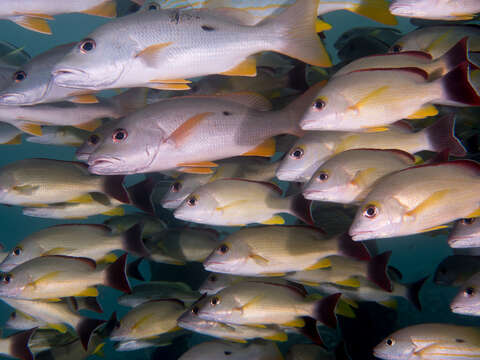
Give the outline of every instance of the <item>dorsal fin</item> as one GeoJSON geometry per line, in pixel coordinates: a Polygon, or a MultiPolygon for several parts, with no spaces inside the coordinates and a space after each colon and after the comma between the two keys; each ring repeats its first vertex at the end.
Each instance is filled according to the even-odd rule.
{"type": "Polygon", "coordinates": [[[225,178],[218,181],[232,180],[247,182],[260,184],[267,187],[281,195],[283,194],[283,192],[280,187],[274,184],[269,182],[252,180],[240,178],[225,178]]]}
{"type": "Polygon", "coordinates": [[[43,257],[44,258],[52,258],[53,261],[56,258],[60,258],[69,259],[73,261],[77,261],[82,262],[90,266],[92,269],[96,269],[96,263],[93,259],[82,257],[74,257],[62,255],[48,255],[43,257]]]}

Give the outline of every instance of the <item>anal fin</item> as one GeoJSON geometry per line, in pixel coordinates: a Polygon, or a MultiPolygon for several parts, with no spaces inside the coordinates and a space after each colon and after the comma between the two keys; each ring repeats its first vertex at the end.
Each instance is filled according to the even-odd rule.
{"type": "Polygon", "coordinates": [[[407,119],[413,120],[416,119],[422,119],[426,117],[432,116],[436,116],[438,113],[438,109],[433,105],[429,104],[424,106],[414,113],[408,116],[407,119]]]}
{"type": "Polygon", "coordinates": [[[271,138],[266,140],[257,146],[253,149],[241,155],[244,156],[256,156],[267,157],[271,157],[275,154],[276,150],[276,143],[274,138],[271,138]]]}
{"type": "Polygon", "coordinates": [[[14,22],[19,25],[29,30],[35,31],[44,34],[51,35],[52,33],[51,29],[46,20],[38,17],[29,16],[25,15],[16,16],[9,18],[14,22]]]}
{"type": "Polygon", "coordinates": [[[242,76],[255,77],[257,74],[256,64],[256,60],[255,57],[251,56],[246,59],[232,68],[224,72],[220,73],[221,75],[236,76],[242,76]]]}

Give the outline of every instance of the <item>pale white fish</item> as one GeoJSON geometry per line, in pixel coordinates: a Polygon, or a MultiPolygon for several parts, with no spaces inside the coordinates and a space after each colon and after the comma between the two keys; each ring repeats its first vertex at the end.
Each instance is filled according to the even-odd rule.
{"type": "Polygon", "coordinates": [[[5,324],[5,327],[9,329],[20,330],[26,330],[36,328],[42,328],[48,325],[44,322],[34,318],[29,315],[25,314],[20,311],[16,310],[12,312],[12,313],[5,324]]]}
{"type": "Polygon", "coordinates": [[[70,13],[82,13],[111,18],[116,16],[116,2],[112,0],[74,0],[66,2],[54,3],[47,0],[40,1],[22,0],[9,0],[3,2],[0,14],[0,19],[8,19],[25,28],[45,34],[52,34],[51,30],[46,20],[53,20],[55,15],[70,13]]]}
{"type": "Polygon", "coordinates": [[[187,79],[212,74],[256,76],[256,60],[250,56],[263,51],[276,51],[315,65],[324,66],[331,66],[330,58],[316,33],[316,8],[319,0],[299,0],[278,16],[254,26],[249,26],[251,15],[247,12],[230,9],[181,9],[142,11],[116,19],[101,26],[83,40],[53,68],[54,81],[61,86],[79,87],[94,90],[128,87],[150,87],[167,90],[184,90],[189,88],[187,79]]]}
{"type": "Polygon", "coordinates": [[[467,280],[463,282],[461,287],[454,299],[451,301],[450,306],[452,312],[459,314],[474,316],[480,316],[480,298],[479,294],[480,286],[480,273],[477,272],[467,280]]]}
{"type": "Polygon", "coordinates": [[[390,49],[390,52],[415,51],[422,51],[430,54],[435,59],[442,56],[463,38],[468,37],[468,49],[472,52],[476,52],[480,51],[480,27],[473,25],[453,25],[442,25],[422,27],[406,34],[395,42],[390,49]]]}
{"type": "MultiPolygon", "coordinates": [[[[104,132],[104,129],[108,129],[114,123],[118,121],[117,119],[105,119],[99,127],[85,139],[83,143],[77,149],[75,155],[76,158],[81,161],[87,161],[92,152],[99,147],[101,143],[101,139],[100,134],[104,132]]],[[[147,96],[147,104],[148,102],[148,94],[147,96]]]]}
{"type": "Polygon", "coordinates": [[[388,175],[380,179],[362,202],[350,228],[349,233],[355,241],[379,238],[389,238],[420,233],[444,227],[442,225],[458,219],[478,216],[480,192],[480,165],[474,161],[466,160],[457,160],[449,162],[411,167],[388,175]]]}
{"type": "Polygon", "coordinates": [[[82,145],[90,135],[90,132],[76,128],[68,126],[43,126],[41,130],[42,135],[38,136],[28,136],[25,140],[29,142],[48,145],[71,146],[75,146],[77,147],[82,145]]]}
{"type": "Polygon", "coordinates": [[[276,344],[273,342],[266,341],[262,342],[252,342],[248,344],[242,344],[218,340],[216,341],[203,342],[191,348],[181,356],[178,360],[209,360],[213,359],[218,360],[242,360],[246,359],[255,360],[283,360],[283,357],[276,344]]]}
{"type": "Polygon", "coordinates": [[[393,0],[389,8],[391,13],[394,15],[415,18],[438,20],[472,20],[476,14],[480,12],[480,3],[476,0],[458,0],[454,1],[446,0],[393,0]]]}
{"type": "Polygon", "coordinates": [[[288,284],[288,281],[280,277],[248,277],[232,275],[228,274],[216,273],[211,273],[199,287],[198,292],[202,294],[212,295],[229,286],[242,281],[267,281],[273,283],[288,284]]]}
{"type": "Polygon", "coordinates": [[[11,145],[17,145],[21,144],[22,140],[22,131],[18,129],[18,128],[14,126],[4,122],[0,122],[0,144],[11,145]]]}
{"type": "Polygon", "coordinates": [[[413,132],[408,123],[402,121],[393,124],[388,131],[372,133],[364,133],[329,131],[309,131],[292,146],[278,167],[276,175],[279,180],[307,182],[321,165],[332,156],[351,149],[371,148],[380,149],[397,149],[413,154],[425,150],[438,152],[448,149],[451,156],[464,156],[466,152],[464,147],[454,134],[454,119],[450,116],[446,116],[439,119],[432,125],[418,132],[413,132]]]}
{"type": "Polygon", "coordinates": [[[480,247],[480,219],[476,218],[467,218],[465,219],[457,220],[454,225],[448,237],[448,244],[453,248],[475,248],[480,247]]]}

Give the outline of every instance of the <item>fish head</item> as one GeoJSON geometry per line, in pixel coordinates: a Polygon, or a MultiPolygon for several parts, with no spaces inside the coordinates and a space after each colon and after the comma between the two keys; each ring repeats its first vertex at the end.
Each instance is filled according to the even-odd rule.
{"type": "Polygon", "coordinates": [[[91,135],[87,141],[92,142],[92,136],[97,135],[96,144],[90,146],[81,150],[86,152],[91,151],[87,162],[91,173],[102,175],[125,174],[129,174],[147,172],[149,167],[154,160],[158,152],[159,147],[164,137],[164,132],[158,128],[151,128],[147,125],[139,124],[124,118],[117,122],[112,123],[91,135]]]}
{"type": "Polygon", "coordinates": [[[8,204],[10,200],[14,197],[15,193],[15,187],[19,185],[15,178],[14,171],[8,165],[1,169],[0,170],[0,202],[8,204]]]}
{"type": "Polygon", "coordinates": [[[448,243],[450,247],[455,248],[461,248],[478,247],[480,243],[480,220],[477,218],[468,218],[466,219],[461,219],[456,221],[449,235],[448,239],[448,243]]]}
{"type": "Polygon", "coordinates": [[[25,272],[17,271],[16,272],[14,268],[12,271],[4,272],[0,273],[0,296],[7,297],[18,297],[28,285],[30,282],[29,280],[30,276],[25,272]]]}
{"type": "Polygon", "coordinates": [[[412,342],[401,338],[397,338],[394,333],[388,337],[379,344],[373,349],[373,355],[377,358],[386,360],[390,360],[417,359],[417,357],[414,353],[416,349],[415,344],[412,342]]]}
{"type": "Polygon", "coordinates": [[[296,142],[281,161],[276,171],[276,176],[279,180],[286,181],[307,182],[320,165],[325,161],[327,157],[331,155],[332,151],[328,149],[328,144],[323,142],[320,140],[315,140],[307,134],[296,142]]]}
{"type": "Polygon", "coordinates": [[[118,28],[114,30],[117,24],[107,23],[96,30],[86,38],[77,43],[53,68],[51,73],[55,84],[62,87],[83,88],[96,90],[116,87],[114,85],[135,58],[135,50],[138,46],[129,36],[119,36],[118,28]]]}
{"type": "Polygon", "coordinates": [[[397,232],[402,223],[405,210],[394,198],[385,198],[381,201],[375,200],[371,198],[367,198],[360,207],[357,212],[350,228],[349,233],[354,241],[359,241],[378,238],[386,238],[394,236],[397,232]]]}
{"type": "Polygon", "coordinates": [[[40,246],[36,245],[33,241],[27,247],[23,243],[18,244],[9,252],[7,256],[0,265],[0,271],[6,272],[11,270],[17,266],[25,262],[37,257],[41,256],[43,252],[40,246]]]}
{"type": "Polygon", "coordinates": [[[175,179],[166,193],[165,193],[160,201],[161,206],[168,209],[174,209],[178,207],[194,190],[205,183],[205,181],[200,181],[204,178],[209,179],[211,175],[200,175],[196,174],[192,176],[191,174],[183,174],[176,179],[175,179]]]}
{"type": "Polygon", "coordinates": [[[78,160],[83,161],[87,161],[89,157],[100,145],[102,142],[104,134],[110,132],[112,128],[112,124],[117,121],[115,120],[105,122],[88,136],[84,142],[81,146],[77,148],[75,155],[78,160]]]}
{"type": "Polygon", "coordinates": [[[204,267],[207,271],[226,273],[235,273],[243,268],[246,264],[252,252],[247,243],[243,241],[224,241],[207,257],[203,263],[204,267]]]}
{"type": "Polygon", "coordinates": [[[195,305],[198,306],[197,313],[199,317],[205,320],[213,321],[228,322],[227,320],[231,319],[232,315],[236,312],[241,312],[241,305],[234,296],[224,296],[223,291],[220,291],[219,293],[209,296],[202,300],[202,302],[195,305]]]}
{"type": "Polygon", "coordinates": [[[459,314],[479,316],[480,312],[480,277],[476,274],[465,282],[460,290],[454,298],[450,305],[452,312],[459,314]]]}
{"type": "Polygon", "coordinates": [[[47,74],[35,70],[27,66],[23,69],[19,69],[12,73],[10,84],[0,92],[0,105],[27,105],[41,102],[45,96],[50,86],[50,75],[48,72],[48,77],[44,76],[47,74]]]}
{"type": "Polygon", "coordinates": [[[199,223],[212,223],[212,220],[221,215],[220,205],[212,193],[204,188],[199,188],[188,196],[177,208],[174,212],[174,215],[177,219],[199,223]]]}
{"type": "Polygon", "coordinates": [[[227,274],[215,273],[211,273],[205,280],[201,285],[198,290],[200,293],[210,295],[215,294],[221,290],[232,284],[232,276],[227,274]]]}
{"type": "Polygon", "coordinates": [[[351,128],[349,125],[349,121],[356,111],[351,105],[347,98],[338,90],[334,80],[323,88],[322,88],[312,101],[309,106],[304,112],[299,126],[304,130],[322,130],[326,131],[347,130],[351,128]]]}

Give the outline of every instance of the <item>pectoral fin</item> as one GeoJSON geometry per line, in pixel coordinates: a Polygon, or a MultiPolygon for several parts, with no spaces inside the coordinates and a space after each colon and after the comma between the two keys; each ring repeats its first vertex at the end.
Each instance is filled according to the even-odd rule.
{"type": "Polygon", "coordinates": [[[303,328],[305,325],[305,321],[301,318],[297,318],[293,320],[286,323],[282,324],[282,326],[291,327],[303,328]]]}
{"type": "Polygon", "coordinates": [[[37,136],[41,136],[42,134],[42,130],[41,125],[37,124],[27,123],[23,123],[17,127],[21,130],[26,133],[37,136]]]}
{"type": "Polygon", "coordinates": [[[438,113],[438,109],[433,105],[425,105],[417,111],[406,118],[411,120],[416,119],[422,119],[426,117],[432,116],[436,116],[438,113]]]}
{"type": "Polygon", "coordinates": [[[141,326],[141,325],[146,323],[150,321],[151,317],[151,313],[140,318],[132,327],[131,326],[132,330],[134,330],[141,326]]]}
{"type": "Polygon", "coordinates": [[[84,123],[72,125],[74,127],[79,129],[84,130],[91,132],[95,130],[100,126],[102,125],[102,121],[100,119],[97,119],[84,123]]]}
{"type": "Polygon", "coordinates": [[[261,222],[262,224],[269,225],[281,225],[285,223],[285,220],[279,215],[274,215],[273,217],[265,221],[261,222]]]}
{"type": "Polygon", "coordinates": [[[53,329],[61,333],[66,333],[68,329],[67,329],[66,325],[59,323],[48,323],[47,325],[48,327],[53,329]]]}
{"type": "Polygon", "coordinates": [[[263,297],[263,295],[259,295],[253,298],[241,307],[240,309],[242,312],[251,307],[255,305],[261,301],[263,297]]]}
{"type": "Polygon", "coordinates": [[[16,16],[9,18],[18,25],[30,30],[45,34],[51,35],[52,32],[46,20],[38,17],[28,16],[16,16]]]}
{"type": "Polygon", "coordinates": [[[255,254],[250,254],[249,257],[250,258],[254,260],[254,262],[261,266],[266,266],[269,262],[269,260],[259,255],[255,254]]]}
{"type": "Polygon", "coordinates": [[[361,286],[360,282],[358,279],[352,278],[347,278],[349,279],[337,281],[335,282],[336,284],[349,287],[353,287],[357,288],[361,286]]]}
{"type": "Polygon", "coordinates": [[[60,275],[60,271],[55,271],[48,273],[29,283],[26,285],[35,288],[40,285],[40,286],[44,283],[48,283],[52,281],[59,273],[60,275]]]}
{"type": "Polygon", "coordinates": [[[162,50],[174,43],[172,42],[167,42],[165,43],[160,43],[151,45],[142,50],[136,54],[135,58],[140,58],[147,65],[151,67],[157,67],[157,63],[162,57],[162,50]]]}
{"type": "Polygon", "coordinates": [[[193,116],[188,119],[183,123],[179,127],[173,131],[165,141],[166,142],[170,141],[174,143],[177,148],[183,144],[185,140],[189,138],[193,132],[194,129],[207,117],[214,114],[211,112],[207,112],[203,113],[200,113],[193,116]]]}
{"type": "Polygon", "coordinates": [[[383,86],[371,92],[358,101],[357,103],[353,105],[348,108],[349,110],[360,111],[362,107],[369,105],[379,104],[381,101],[379,98],[385,91],[389,89],[389,86],[383,86]]]}
{"type": "Polygon", "coordinates": [[[86,94],[82,95],[77,95],[70,98],[69,100],[74,103],[85,104],[90,104],[97,103],[99,102],[97,97],[95,95],[89,94],[86,94]]]}
{"type": "Polygon", "coordinates": [[[97,288],[95,287],[89,287],[85,289],[74,295],[74,296],[81,297],[94,297],[98,296],[99,293],[97,288]]]}
{"type": "Polygon", "coordinates": [[[274,138],[271,138],[266,140],[262,143],[253,149],[241,155],[244,156],[256,156],[267,157],[271,157],[275,154],[276,150],[276,143],[274,138]]]}
{"type": "Polygon", "coordinates": [[[354,177],[351,181],[350,183],[353,185],[361,186],[365,186],[367,183],[367,178],[372,175],[371,174],[375,172],[377,170],[374,168],[368,168],[363,170],[357,171],[357,172],[354,177]]]}
{"type": "Polygon", "coordinates": [[[436,205],[441,202],[444,197],[451,191],[447,189],[446,190],[442,190],[438,191],[435,192],[422,202],[413,209],[405,213],[406,216],[416,216],[420,214],[429,208],[436,205]]]}
{"type": "Polygon", "coordinates": [[[320,269],[324,268],[328,268],[332,266],[331,261],[327,258],[325,258],[318,261],[314,264],[304,269],[305,270],[307,271],[312,270],[320,269]]]}
{"type": "Polygon", "coordinates": [[[58,255],[62,255],[66,253],[64,252],[68,250],[69,249],[62,247],[58,247],[51,249],[43,253],[42,252],[42,256],[58,255]]]}

